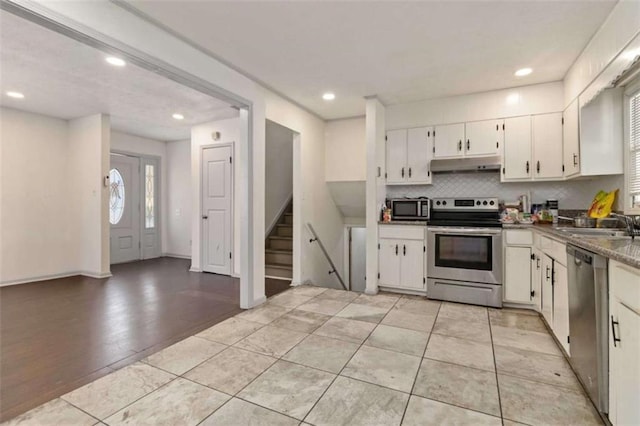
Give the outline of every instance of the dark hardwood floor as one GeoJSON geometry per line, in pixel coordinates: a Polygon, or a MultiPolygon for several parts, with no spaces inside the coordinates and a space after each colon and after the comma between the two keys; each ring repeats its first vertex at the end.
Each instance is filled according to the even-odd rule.
{"type": "MultiPolygon", "coordinates": [[[[188,272],[190,261],[170,257],[112,266],[113,278],[99,280],[79,276],[0,288],[0,421],[6,420],[135,361],[226,319],[241,311],[239,307],[239,279],[212,274],[188,272]]],[[[289,282],[266,279],[267,297],[289,288],[289,282]]]]}

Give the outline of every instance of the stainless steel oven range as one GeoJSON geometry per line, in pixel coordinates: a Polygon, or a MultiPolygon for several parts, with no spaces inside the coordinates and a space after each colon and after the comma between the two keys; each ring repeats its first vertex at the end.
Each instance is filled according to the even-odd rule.
{"type": "Polygon", "coordinates": [[[496,307],[502,307],[502,227],[499,217],[498,198],[442,198],[432,200],[432,209],[427,230],[427,298],[496,307]]]}

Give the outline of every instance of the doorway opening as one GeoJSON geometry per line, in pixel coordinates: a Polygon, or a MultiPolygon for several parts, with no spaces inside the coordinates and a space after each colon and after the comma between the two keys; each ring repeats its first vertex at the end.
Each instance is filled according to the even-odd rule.
{"type": "Polygon", "coordinates": [[[160,226],[161,215],[160,202],[160,181],[159,158],[141,156],[112,152],[110,156],[110,168],[108,177],[109,199],[110,247],[110,263],[115,264],[160,257],[162,252],[160,226]]]}
{"type": "Polygon", "coordinates": [[[270,279],[275,279],[291,281],[293,277],[294,257],[294,201],[293,191],[294,181],[293,177],[294,157],[294,139],[295,133],[291,130],[272,121],[266,119],[265,144],[265,278],[270,279]]]}
{"type": "Polygon", "coordinates": [[[366,288],[366,228],[364,225],[360,226],[350,225],[345,228],[345,254],[344,258],[345,266],[345,273],[347,284],[347,288],[351,291],[364,292],[366,288]]]}

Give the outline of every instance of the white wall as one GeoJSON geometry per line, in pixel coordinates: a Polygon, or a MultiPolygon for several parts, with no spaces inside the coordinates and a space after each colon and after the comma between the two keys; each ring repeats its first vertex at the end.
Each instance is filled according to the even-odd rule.
{"type": "Polygon", "coordinates": [[[558,112],[563,110],[563,82],[554,82],[542,84],[524,86],[516,88],[427,100],[419,102],[386,106],[386,130],[441,124],[485,120],[551,112],[558,112]]]}
{"type": "Polygon", "coordinates": [[[366,181],[366,152],[365,117],[347,119],[328,121],[325,126],[325,177],[327,181],[366,181]]]}
{"type": "Polygon", "coordinates": [[[191,140],[183,140],[185,141],[168,142],[166,146],[167,154],[167,213],[165,222],[167,226],[167,243],[165,251],[165,255],[191,258],[191,225],[192,221],[191,168],[191,140]]]}
{"type": "Polygon", "coordinates": [[[1,159],[0,190],[2,197],[0,201],[0,283],[5,283],[73,273],[77,270],[76,253],[77,233],[71,218],[73,205],[70,201],[71,192],[69,187],[68,126],[66,121],[6,108],[1,108],[0,113],[0,145],[1,159]]]}
{"type": "Polygon", "coordinates": [[[143,156],[160,157],[160,223],[161,245],[161,253],[167,252],[168,240],[168,222],[167,218],[168,214],[167,170],[168,166],[167,161],[167,146],[165,142],[141,137],[116,131],[111,131],[111,151],[123,153],[135,154],[143,156]]]}
{"type": "Polygon", "coordinates": [[[265,166],[265,225],[266,235],[272,229],[292,195],[293,187],[293,132],[289,129],[267,120],[266,125],[265,166]]]}
{"type": "MultiPolygon", "coordinates": [[[[251,109],[251,115],[241,110],[241,118],[248,126],[242,126],[240,137],[249,143],[251,148],[240,152],[238,164],[245,164],[236,193],[247,207],[240,214],[242,248],[241,271],[242,275],[240,301],[242,307],[249,307],[264,300],[264,220],[265,119],[269,119],[298,132],[302,176],[294,184],[294,198],[297,186],[303,196],[299,217],[301,221],[322,222],[322,231],[334,258],[341,259],[342,247],[336,255],[333,251],[337,241],[342,239],[342,219],[327,191],[324,173],[324,121],[261,86],[257,83],[160,28],[128,12],[113,2],[57,2],[16,0],[20,5],[29,10],[44,14],[53,21],[90,36],[115,42],[120,50],[132,54],[139,52],[181,70],[243,100],[251,109]]],[[[305,244],[297,251],[301,256],[300,280],[320,282],[326,279],[326,268],[319,266],[321,261],[309,251],[314,249],[305,244]]],[[[296,258],[294,253],[294,276],[296,258]]],[[[192,152],[192,157],[200,155],[192,152]]]]}
{"type": "Polygon", "coordinates": [[[103,178],[108,175],[110,164],[109,158],[110,152],[110,121],[108,116],[100,114],[69,120],[69,171],[68,184],[73,194],[73,209],[79,216],[73,218],[79,235],[76,247],[78,251],[78,269],[85,275],[97,277],[110,276],[109,228],[109,195],[108,188],[103,185],[103,178]]]}
{"type": "Polygon", "coordinates": [[[564,106],[568,105],[581,93],[586,89],[589,85],[624,48],[640,31],[640,2],[632,0],[623,0],[618,2],[608,17],[567,73],[564,80],[565,86],[564,106]]]}
{"type": "MultiPolygon", "coordinates": [[[[241,162],[236,160],[241,156],[243,148],[240,142],[241,122],[240,118],[230,118],[192,127],[191,134],[191,208],[191,268],[195,271],[201,271],[201,245],[202,225],[201,214],[202,210],[201,187],[201,168],[202,146],[234,142],[234,158],[233,171],[234,189],[238,187],[241,175],[244,171],[241,162]],[[210,135],[214,132],[220,132],[221,136],[219,141],[214,141],[210,135]]],[[[233,263],[232,274],[236,275],[240,274],[240,247],[241,215],[245,205],[236,192],[234,198],[233,211],[233,263]]]]}

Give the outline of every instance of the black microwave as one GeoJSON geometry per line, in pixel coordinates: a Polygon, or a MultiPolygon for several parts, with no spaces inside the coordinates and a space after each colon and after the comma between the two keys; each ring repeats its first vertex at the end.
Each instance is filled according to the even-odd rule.
{"type": "Polygon", "coordinates": [[[412,199],[408,198],[403,198],[399,199],[394,199],[390,200],[391,206],[391,220],[428,220],[430,213],[430,200],[427,198],[412,199]]]}

